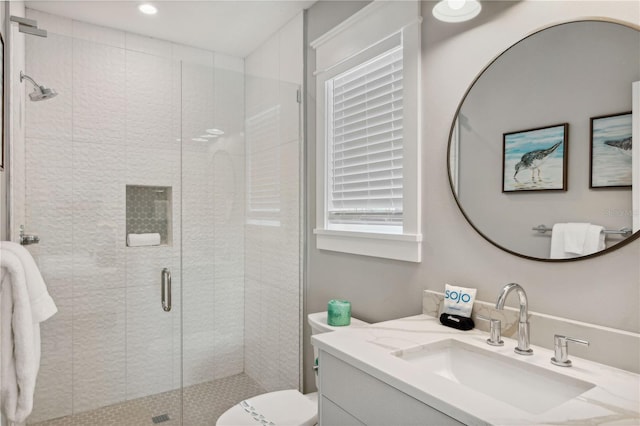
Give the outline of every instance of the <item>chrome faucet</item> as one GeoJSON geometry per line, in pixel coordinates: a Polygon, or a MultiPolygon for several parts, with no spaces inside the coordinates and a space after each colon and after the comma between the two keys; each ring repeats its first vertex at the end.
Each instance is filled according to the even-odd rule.
{"type": "Polygon", "coordinates": [[[518,344],[514,351],[518,354],[523,355],[532,355],[533,351],[530,347],[530,341],[528,315],[528,302],[525,290],[518,283],[511,283],[504,286],[499,295],[496,304],[496,309],[503,310],[506,299],[510,292],[514,290],[518,293],[520,307],[519,316],[518,339],[518,344]]]}

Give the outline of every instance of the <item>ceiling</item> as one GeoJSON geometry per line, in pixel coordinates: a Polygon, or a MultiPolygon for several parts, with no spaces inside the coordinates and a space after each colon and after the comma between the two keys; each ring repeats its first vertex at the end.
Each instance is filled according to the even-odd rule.
{"type": "Polygon", "coordinates": [[[217,0],[213,1],[161,0],[148,1],[159,9],[156,15],[144,15],[138,11],[138,5],[144,1],[118,1],[86,0],[82,1],[26,1],[26,7],[90,23],[162,39],[244,58],[276,31],[301,11],[311,6],[316,0],[217,0]]]}

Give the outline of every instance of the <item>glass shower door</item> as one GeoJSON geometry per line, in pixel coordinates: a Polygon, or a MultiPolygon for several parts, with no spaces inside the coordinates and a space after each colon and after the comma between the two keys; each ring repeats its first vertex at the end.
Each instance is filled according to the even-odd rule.
{"type": "Polygon", "coordinates": [[[301,155],[299,85],[277,79],[246,73],[246,60],[213,54],[214,68],[207,56],[195,62],[193,56],[182,63],[182,209],[183,405],[183,423],[190,426],[211,425],[227,410],[243,400],[265,392],[300,387],[300,313],[301,309],[300,264],[300,161],[301,155]]]}
{"type": "Polygon", "coordinates": [[[212,425],[224,410],[249,395],[243,393],[238,400],[238,389],[252,388],[253,384],[244,375],[244,124],[244,79],[242,58],[229,58],[227,67],[214,68],[214,53],[201,51],[198,57],[191,56],[182,62],[182,208],[183,287],[182,292],[183,314],[183,401],[185,425],[212,425]]]}
{"type": "Polygon", "coordinates": [[[29,247],[60,311],[41,326],[42,358],[30,424],[47,424],[55,418],[66,417],[75,424],[103,424],[138,425],[168,418],[181,423],[181,260],[180,63],[172,58],[171,44],[127,34],[128,47],[112,32],[87,25],[78,27],[83,37],[70,37],[64,28],[70,21],[61,18],[58,26],[49,30],[48,38],[26,37],[26,74],[58,91],[56,98],[34,103],[25,96],[25,145],[13,151],[25,168],[16,170],[15,182],[22,182],[24,222],[15,224],[40,237],[40,243],[29,247]],[[172,303],[168,310],[169,285],[166,270],[171,273],[172,303]],[[164,280],[165,304],[161,298],[164,280]]]}

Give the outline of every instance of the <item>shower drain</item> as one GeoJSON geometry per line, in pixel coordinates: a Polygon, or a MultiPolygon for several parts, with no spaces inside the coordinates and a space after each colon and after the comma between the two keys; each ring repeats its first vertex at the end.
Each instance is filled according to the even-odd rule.
{"type": "Polygon", "coordinates": [[[168,414],[163,414],[161,415],[160,415],[152,417],[152,421],[155,425],[156,424],[168,421],[170,420],[168,414]]]}

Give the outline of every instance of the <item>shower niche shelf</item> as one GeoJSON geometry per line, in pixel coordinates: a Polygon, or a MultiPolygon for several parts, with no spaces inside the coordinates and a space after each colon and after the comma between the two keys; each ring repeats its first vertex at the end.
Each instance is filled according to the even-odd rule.
{"type": "Polygon", "coordinates": [[[159,234],[159,244],[156,238],[151,237],[152,242],[148,241],[140,246],[165,246],[171,245],[172,201],[172,187],[158,186],[126,185],[126,236],[125,245],[130,246],[139,246],[133,241],[142,239],[146,239],[139,234],[159,234]]]}

